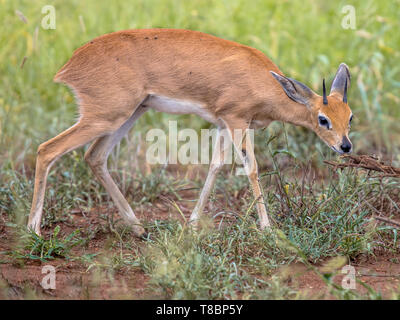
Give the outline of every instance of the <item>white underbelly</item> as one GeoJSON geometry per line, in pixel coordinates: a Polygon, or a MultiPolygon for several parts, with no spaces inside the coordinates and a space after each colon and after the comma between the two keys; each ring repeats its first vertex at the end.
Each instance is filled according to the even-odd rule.
{"type": "Polygon", "coordinates": [[[201,117],[207,121],[213,123],[217,123],[216,117],[208,111],[206,109],[202,104],[191,101],[185,100],[175,99],[157,95],[153,94],[148,97],[144,103],[144,105],[157,111],[172,114],[195,114],[201,117]]]}

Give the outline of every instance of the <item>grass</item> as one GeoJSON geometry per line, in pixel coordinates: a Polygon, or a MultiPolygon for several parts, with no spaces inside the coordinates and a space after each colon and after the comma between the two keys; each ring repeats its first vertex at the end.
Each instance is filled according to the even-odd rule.
{"type": "MultiPolygon", "coordinates": [[[[278,165],[277,172],[262,179],[269,210],[276,226],[272,232],[260,232],[257,225],[257,218],[252,197],[247,188],[230,183],[230,179],[239,180],[234,176],[230,177],[227,184],[244,193],[237,199],[231,194],[229,200],[231,205],[220,212],[219,207],[225,204],[217,198],[227,196],[217,191],[214,195],[215,207],[211,216],[205,217],[198,232],[193,232],[177,213],[173,219],[149,221],[146,228],[151,238],[140,245],[126,228],[112,226],[100,235],[108,238],[100,256],[81,260],[90,272],[97,270],[113,274],[120,272],[124,274],[140,271],[149,276],[148,290],[157,297],[169,299],[301,299],[309,297],[306,293],[291,287],[285,277],[279,276],[279,270],[289,265],[300,263],[317,270],[314,266],[339,257],[344,257],[339,266],[328,274],[318,273],[328,286],[330,295],[342,299],[372,299],[382,298],[380,293],[370,288],[367,294],[361,294],[336,286],[332,276],[339,273],[340,267],[362,256],[373,257],[383,253],[398,255],[399,245],[396,228],[377,224],[372,218],[371,207],[377,210],[382,202],[399,194],[400,185],[398,181],[390,179],[383,181],[348,169],[327,186],[292,181],[289,188],[281,187],[278,176],[285,177],[278,165]]],[[[36,259],[46,260],[56,258],[77,260],[80,253],[70,253],[70,248],[79,242],[72,241],[72,234],[64,236],[61,241],[57,240],[60,222],[48,240],[31,234],[23,249],[15,249],[13,257],[23,264],[36,259]]],[[[96,236],[86,231],[77,238],[87,244],[96,236]]],[[[275,158],[285,156],[278,153],[275,158]]],[[[174,197],[172,192],[166,196],[174,197]]]]}
{"type": "Polygon", "coordinates": [[[71,249],[76,246],[83,243],[83,239],[79,238],[79,230],[76,230],[62,239],[59,238],[60,226],[56,226],[53,232],[48,239],[37,235],[35,232],[23,233],[21,237],[21,242],[22,246],[11,253],[15,259],[24,259],[39,260],[44,262],[58,258],[69,259],[71,249]],[[29,253],[25,253],[25,250],[29,250],[29,253]]]}
{"type": "MultiPolygon", "coordinates": [[[[182,217],[197,198],[197,192],[188,192],[202,187],[205,167],[151,167],[143,161],[146,145],[144,134],[151,128],[167,129],[169,119],[179,119],[179,128],[191,127],[197,130],[211,126],[195,116],[172,116],[150,111],[140,119],[132,132],[112,153],[109,163],[111,173],[134,209],[143,212],[157,212],[157,204],[167,208],[168,218],[145,221],[151,237],[145,244],[137,241],[127,229],[121,226],[110,199],[83,161],[84,149],[74,151],[57,162],[49,175],[42,227],[52,232],[47,238],[25,233],[12,252],[1,252],[1,256],[27,265],[34,260],[75,260],[83,250],[82,265],[89,271],[98,270],[111,273],[140,271],[150,279],[148,290],[157,297],[179,299],[299,299],[307,297],[306,293],[291,286],[280,273],[282,267],[299,262],[312,269],[330,261],[351,263],[362,257],[396,256],[399,252],[398,228],[375,222],[374,214],[398,219],[400,212],[400,181],[390,178],[378,179],[367,173],[349,169],[335,172],[323,165],[323,160],[336,157],[315,135],[304,129],[276,123],[256,134],[256,149],[265,201],[275,227],[274,232],[260,232],[257,228],[257,217],[246,177],[231,176],[232,168],[227,168],[219,178],[211,198],[210,215],[199,232],[193,234],[182,217]],[[88,214],[97,210],[101,211],[102,225],[94,225],[79,234],[64,232],[64,225],[74,225],[74,216],[88,214]],[[105,239],[105,246],[95,255],[86,252],[90,242],[105,239]]],[[[53,76],[77,48],[89,40],[104,33],[129,28],[167,27],[199,30],[258,48],[273,60],[285,74],[305,83],[320,94],[323,77],[330,83],[340,62],[347,62],[353,76],[348,100],[355,116],[350,137],[357,153],[375,154],[395,165],[400,166],[400,133],[398,121],[400,117],[400,72],[397,30],[400,26],[398,0],[384,2],[368,1],[335,2],[317,1],[191,1],[136,0],[132,2],[114,1],[112,6],[106,1],[18,1],[0,0],[0,17],[4,25],[0,39],[0,230],[19,230],[26,222],[32,196],[35,158],[38,145],[72,125],[76,116],[76,105],[70,90],[52,82],[53,76]],[[57,27],[54,31],[41,28],[41,7],[50,4],[56,7],[57,27]],[[356,30],[343,30],[341,8],[349,3],[356,8],[356,30]],[[17,9],[26,17],[26,23],[15,14],[17,9]]],[[[335,287],[334,279],[321,273],[330,294],[339,299],[380,299],[380,293],[368,288],[363,295],[335,287]]]]}

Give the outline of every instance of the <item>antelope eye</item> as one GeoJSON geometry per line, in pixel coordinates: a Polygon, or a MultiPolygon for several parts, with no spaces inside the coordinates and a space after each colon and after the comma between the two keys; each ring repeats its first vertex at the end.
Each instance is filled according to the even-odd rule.
{"type": "Polygon", "coordinates": [[[350,123],[351,123],[353,119],[353,115],[351,115],[349,122],[350,123]]]}
{"type": "Polygon", "coordinates": [[[318,117],[319,125],[328,128],[326,129],[330,129],[330,123],[328,119],[327,118],[323,116],[320,116],[318,117]]]}

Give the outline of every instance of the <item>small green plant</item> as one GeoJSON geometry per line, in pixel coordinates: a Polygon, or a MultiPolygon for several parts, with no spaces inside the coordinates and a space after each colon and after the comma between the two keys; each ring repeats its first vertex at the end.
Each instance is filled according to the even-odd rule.
{"type": "Polygon", "coordinates": [[[59,238],[60,226],[56,226],[53,232],[48,240],[41,236],[37,235],[34,231],[30,231],[23,236],[22,243],[22,247],[13,252],[14,257],[18,259],[28,259],[44,261],[51,260],[59,257],[61,258],[70,259],[70,252],[72,248],[84,242],[84,239],[78,237],[80,231],[76,230],[63,238],[59,238]]]}

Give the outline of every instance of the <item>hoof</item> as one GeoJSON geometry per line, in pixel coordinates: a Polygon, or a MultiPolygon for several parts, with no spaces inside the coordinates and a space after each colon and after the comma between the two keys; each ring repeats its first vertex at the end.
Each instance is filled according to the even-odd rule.
{"type": "Polygon", "coordinates": [[[191,229],[195,231],[198,231],[199,229],[199,221],[197,218],[196,220],[192,220],[188,222],[190,223],[188,224],[191,229]]]}
{"type": "Polygon", "coordinates": [[[35,235],[41,236],[41,230],[39,228],[35,228],[35,226],[29,225],[28,224],[27,229],[30,232],[34,232],[37,234],[35,235]]]}
{"type": "Polygon", "coordinates": [[[144,232],[139,238],[142,240],[147,241],[151,239],[150,236],[151,235],[146,232],[144,232]]]}
{"type": "Polygon", "coordinates": [[[137,224],[132,226],[132,229],[136,237],[141,238],[147,234],[145,230],[142,226],[143,225],[139,225],[137,224]]]}

